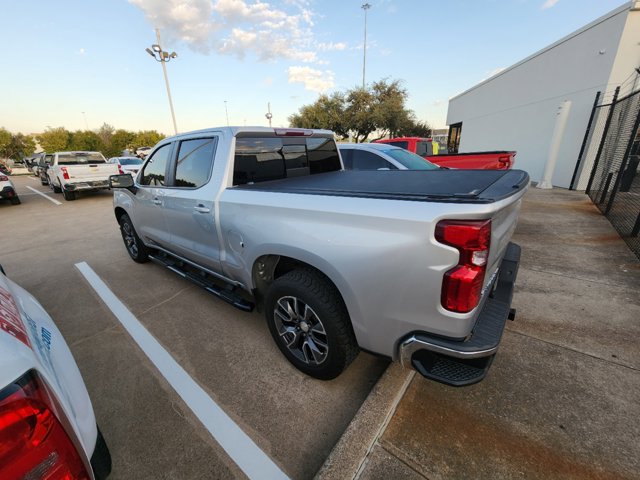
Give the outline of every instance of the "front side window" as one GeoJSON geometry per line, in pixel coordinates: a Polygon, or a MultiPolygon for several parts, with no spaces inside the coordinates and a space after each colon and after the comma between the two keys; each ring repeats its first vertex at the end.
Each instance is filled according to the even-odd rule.
{"type": "Polygon", "coordinates": [[[155,151],[153,155],[145,165],[140,178],[140,185],[159,186],[165,186],[165,174],[167,165],[171,151],[171,144],[166,144],[155,151]]]}
{"type": "Polygon", "coordinates": [[[216,139],[214,138],[206,138],[202,139],[193,139],[180,142],[175,174],[175,186],[179,187],[198,188],[202,186],[208,181],[213,163],[216,139]]]}

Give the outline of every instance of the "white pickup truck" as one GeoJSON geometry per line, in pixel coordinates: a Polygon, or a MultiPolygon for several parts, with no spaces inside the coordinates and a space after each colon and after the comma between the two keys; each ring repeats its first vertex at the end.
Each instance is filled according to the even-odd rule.
{"type": "Polygon", "coordinates": [[[316,378],[329,379],[338,376],[361,349],[398,360],[432,379],[452,385],[468,385],[483,379],[497,350],[507,318],[515,316],[510,306],[520,255],[519,246],[510,243],[529,178],[526,172],[515,170],[427,170],[345,171],[332,132],[321,130],[279,129],[255,127],[224,127],[187,133],[162,140],[152,151],[135,179],[128,175],[113,176],[114,209],[128,253],[137,262],[154,260],[241,309],[263,308],[272,337],[286,358],[300,370],[316,378]]]}
{"type": "Polygon", "coordinates": [[[111,471],[111,458],[105,442],[97,426],[91,402],[79,370],[65,341],[52,319],[34,297],[5,276],[0,266],[0,479],[105,479],[111,471]]]}
{"type": "Polygon", "coordinates": [[[109,188],[109,176],[119,173],[117,165],[108,163],[105,158],[100,152],[85,151],[54,152],[51,164],[47,170],[48,183],[55,193],[62,193],[66,201],[75,200],[77,191],[93,191],[109,188]]]}

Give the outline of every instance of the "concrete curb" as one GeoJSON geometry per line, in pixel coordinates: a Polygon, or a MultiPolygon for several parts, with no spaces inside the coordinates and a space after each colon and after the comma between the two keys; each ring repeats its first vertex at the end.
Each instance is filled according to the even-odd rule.
{"type": "Polygon", "coordinates": [[[376,441],[382,434],[415,374],[413,370],[404,369],[399,363],[393,362],[377,382],[314,478],[318,480],[353,479],[357,477],[376,441]]]}

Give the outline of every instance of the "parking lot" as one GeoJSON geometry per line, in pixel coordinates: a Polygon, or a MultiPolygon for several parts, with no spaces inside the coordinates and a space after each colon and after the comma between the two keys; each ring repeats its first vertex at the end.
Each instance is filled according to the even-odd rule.
{"type": "MultiPolygon", "coordinates": [[[[81,194],[76,201],[67,202],[32,176],[13,176],[22,205],[0,202],[2,229],[0,262],[13,280],[35,295],[59,326],[76,359],[92,399],[97,419],[112,453],[113,479],[176,478],[217,478],[244,477],[241,470],[220,445],[230,448],[224,439],[216,439],[202,423],[212,420],[199,417],[186,405],[198,387],[228,415],[231,427],[238,426],[257,447],[241,453],[244,461],[258,465],[270,463],[290,478],[311,478],[317,472],[388,363],[362,352],[349,369],[337,379],[326,383],[303,375],[283,358],[270,336],[262,313],[243,313],[156,264],[136,264],[127,256],[112,210],[111,191],[81,194]],[[149,359],[143,351],[150,346],[136,342],[82,274],[78,266],[84,262],[178,364],[195,386],[166,380],[160,372],[162,366],[149,359]]],[[[223,436],[228,426],[220,425],[223,436]]]]}

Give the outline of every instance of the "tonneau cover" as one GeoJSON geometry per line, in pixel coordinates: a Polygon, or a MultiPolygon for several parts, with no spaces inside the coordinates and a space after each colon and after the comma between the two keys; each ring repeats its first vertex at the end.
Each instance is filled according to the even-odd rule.
{"type": "Polygon", "coordinates": [[[356,197],[419,201],[428,201],[466,203],[492,203],[510,196],[526,187],[529,182],[529,174],[520,170],[450,170],[445,169],[424,171],[408,170],[380,171],[339,171],[238,186],[232,188],[259,191],[268,191],[288,193],[356,197]]]}

